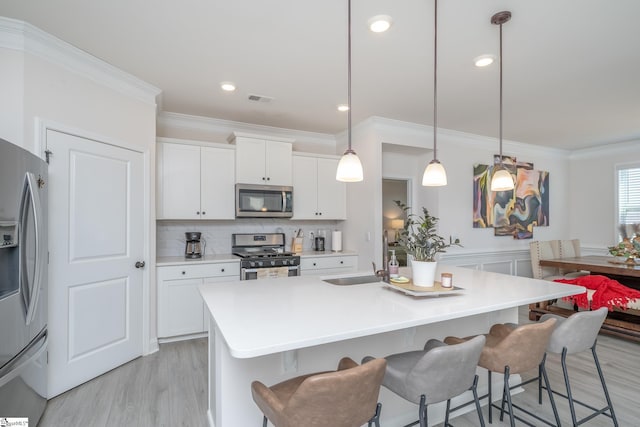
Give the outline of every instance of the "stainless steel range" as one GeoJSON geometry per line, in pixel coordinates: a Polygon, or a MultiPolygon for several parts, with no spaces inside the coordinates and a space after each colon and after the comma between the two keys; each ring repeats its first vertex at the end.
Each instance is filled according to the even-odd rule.
{"type": "Polygon", "coordinates": [[[232,234],[232,253],[242,258],[240,262],[241,280],[249,280],[263,278],[273,278],[294,276],[298,276],[300,271],[300,257],[285,251],[285,237],[284,233],[262,233],[258,234],[232,234]]]}

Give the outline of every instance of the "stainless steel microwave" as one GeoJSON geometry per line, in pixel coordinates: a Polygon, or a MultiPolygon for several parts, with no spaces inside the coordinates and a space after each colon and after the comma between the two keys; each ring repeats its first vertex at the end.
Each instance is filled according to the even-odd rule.
{"type": "Polygon", "coordinates": [[[236,184],[236,218],[251,217],[261,217],[265,218],[272,217],[293,217],[293,187],[287,186],[273,186],[242,184],[236,184]]]}

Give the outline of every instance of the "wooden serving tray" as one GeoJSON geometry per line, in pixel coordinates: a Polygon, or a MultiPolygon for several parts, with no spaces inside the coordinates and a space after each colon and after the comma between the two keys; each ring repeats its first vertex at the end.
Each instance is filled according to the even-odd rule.
{"type": "Polygon", "coordinates": [[[456,286],[449,288],[441,287],[441,282],[435,281],[433,287],[429,287],[415,286],[410,279],[408,283],[383,283],[388,287],[392,289],[397,290],[406,294],[414,296],[431,296],[433,297],[448,294],[454,294],[464,289],[456,286]]]}

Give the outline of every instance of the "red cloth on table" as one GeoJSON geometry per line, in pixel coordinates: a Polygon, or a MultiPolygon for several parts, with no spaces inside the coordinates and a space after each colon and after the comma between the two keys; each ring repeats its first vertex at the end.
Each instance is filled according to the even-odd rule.
{"type": "Polygon", "coordinates": [[[582,294],[565,297],[563,299],[574,302],[578,307],[595,310],[601,307],[606,307],[611,311],[615,308],[627,309],[630,301],[636,299],[640,299],[640,291],[628,287],[622,284],[617,281],[601,275],[586,275],[571,279],[556,279],[555,282],[578,285],[595,291],[592,297],[591,306],[590,308],[586,292],[582,294]]]}

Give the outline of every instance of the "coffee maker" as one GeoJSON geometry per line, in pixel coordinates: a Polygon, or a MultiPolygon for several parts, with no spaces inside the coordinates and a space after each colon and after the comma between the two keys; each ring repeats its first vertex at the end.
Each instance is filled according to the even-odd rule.
{"type": "Polygon", "coordinates": [[[185,258],[194,259],[201,258],[205,251],[206,243],[202,237],[201,239],[201,232],[186,232],[185,235],[186,240],[185,253],[185,258]]]}
{"type": "Polygon", "coordinates": [[[324,230],[318,230],[313,242],[313,249],[316,251],[325,251],[325,245],[326,231],[324,230]]]}

